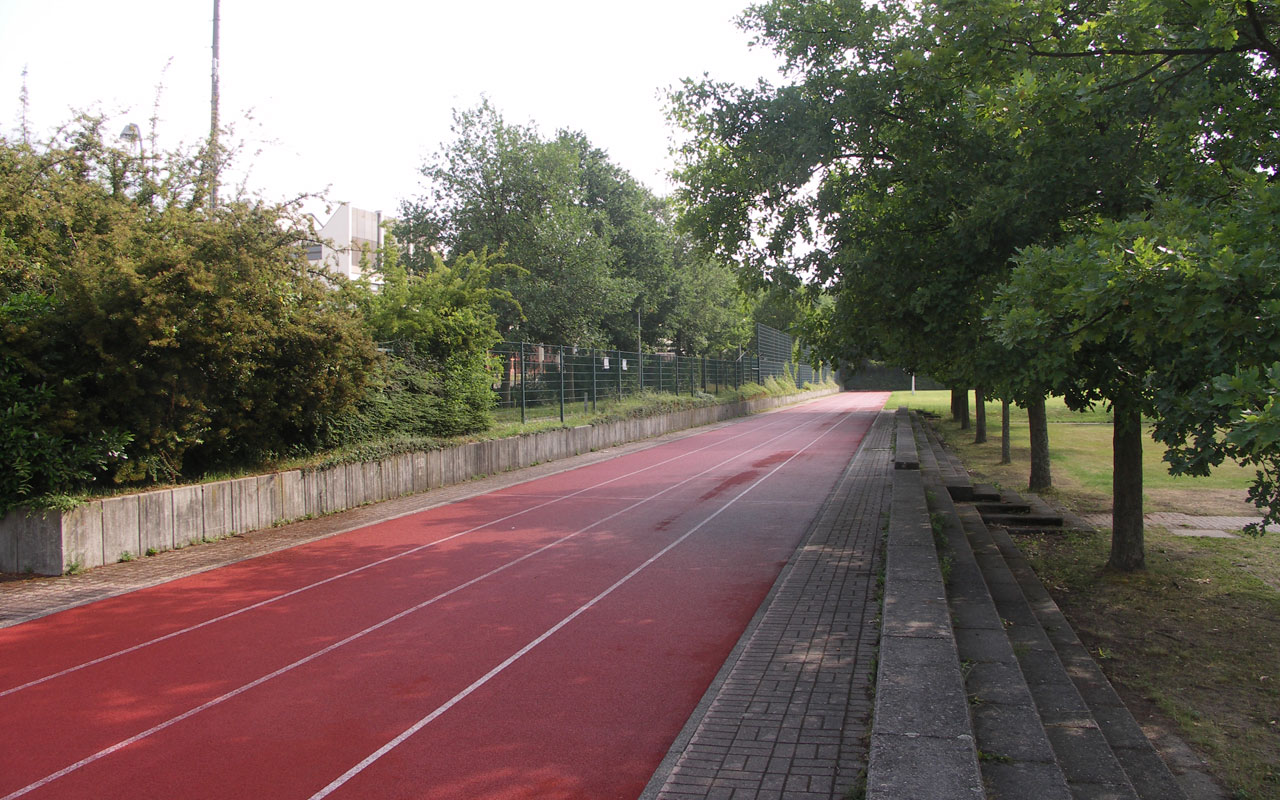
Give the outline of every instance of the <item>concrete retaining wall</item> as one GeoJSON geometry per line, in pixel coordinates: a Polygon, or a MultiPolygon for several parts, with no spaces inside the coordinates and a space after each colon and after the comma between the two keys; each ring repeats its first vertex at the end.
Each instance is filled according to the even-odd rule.
{"type": "Polygon", "coordinates": [[[446,449],[392,456],[379,461],[340,465],[312,472],[295,470],[90,501],[66,512],[14,509],[0,520],[0,572],[58,575],[70,569],[82,569],[328,513],[440,487],[749,414],[832,393],[823,390],[781,398],[764,398],[671,413],[465,444],[446,449]]]}

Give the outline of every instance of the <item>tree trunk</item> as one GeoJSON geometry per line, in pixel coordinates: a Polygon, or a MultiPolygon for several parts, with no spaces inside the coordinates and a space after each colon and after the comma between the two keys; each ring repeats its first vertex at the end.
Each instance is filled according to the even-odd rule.
{"type": "Polygon", "coordinates": [[[975,421],[976,425],[975,438],[975,444],[987,443],[987,427],[985,405],[986,401],[984,387],[975,387],[974,393],[975,405],[975,421]]]}
{"type": "Polygon", "coordinates": [[[969,410],[969,393],[968,389],[952,389],[952,408],[953,420],[959,421],[961,430],[968,430],[971,426],[969,410]]]}
{"type": "Polygon", "coordinates": [[[1118,570],[1131,571],[1142,569],[1144,565],[1142,442],[1143,435],[1140,412],[1136,404],[1129,401],[1114,402],[1113,452],[1113,506],[1111,551],[1108,565],[1118,570]]]}
{"type": "Polygon", "coordinates": [[[1031,466],[1030,470],[1029,487],[1030,491],[1040,491],[1052,488],[1047,421],[1045,405],[1045,398],[1041,396],[1027,404],[1027,413],[1030,431],[1031,466]]]}
{"type": "Polygon", "coordinates": [[[961,417],[961,405],[963,393],[962,390],[952,388],[951,391],[951,400],[950,405],[953,421],[959,421],[961,417]]]}
{"type": "Polygon", "coordinates": [[[1002,434],[1001,455],[1001,464],[1011,464],[1010,423],[1010,401],[1006,399],[1002,400],[1001,417],[1001,430],[1002,434]]]}

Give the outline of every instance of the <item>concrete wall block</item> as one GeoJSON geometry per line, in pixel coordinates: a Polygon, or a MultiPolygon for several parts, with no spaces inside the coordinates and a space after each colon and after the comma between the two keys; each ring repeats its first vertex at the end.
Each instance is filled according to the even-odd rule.
{"type": "Polygon", "coordinates": [[[396,498],[412,492],[412,461],[410,456],[406,454],[386,457],[380,461],[384,499],[396,498]]]}
{"type": "Polygon", "coordinates": [[[386,499],[388,496],[385,485],[385,479],[381,461],[372,461],[361,464],[365,479],[366,495],[366,502],[376,502],[386,499]]]}
{"type": "Polygon", "coordinates": [[[444,455],[441,449],[428,451],[427,468],[429,488],[438,488],[443,486],[444,455]]]}
{"type": "Polygon", "coordinates": [[[280,482],[281,502],[279,521],[290,521],[299,519],[308,515],[308,499],[306,495],[306,485],[301,470],[293,470],[279,473],[280,482]]]}
{"type": "Polygon", "coordinates": [[[129,495],[102,500],[103,557],[105,563],[113,563],[120,560],[126,553],[134,557],[142,555],[143,551],[141,543],[140,529],[141,507],[138,495],[129,495]]]}
{"type": "Polygon", "coordinates": [[[17,538],[17,572],[45,575],[61,575],[64,570],[62,543],[62,513],[57,511],[33,510],[21,515],[17,538]]]}
{"type": "Polygon", "coordinates": [[[256,529],[262,529],[271,527],[284,518],[283,511],[283,486],[282,473],[272,473],[267,475],[257,476],[258,514],[256,529]]]}
{"type": "Polygon", "coordinates": [[[174,548],[175,522],[173,495],[172,489],[139,494],[139,547],[142,554],[151,551],[161,552],[174,548]]]}
{"type": "Polygon", "coordinates": [[[306,515],[311,516],[319,515],[322,511],[323,482],[316,471],[304,469],[301,473],[302,485],[302,494],[306,515]]]}
{"type": "Polygon", "coordinates": [[[22,518],[27,512],[22,508],[15,508],[6,513],[0,520],[0,572],[9,573],[16,573],[18,562],[18,541],[22,518]]]}
{"type": "Polygon", "coordinates": [[[491,441],[491,466],[494,474],[505,472],[510,470],[513,462],[512,453],[512,443],[516,440],[512,439],[500,439],[491,441]]]}
{"type": "Polygon", "coordinates": [[[430,486],[429,482],[428,455],[425,451],[411,454],[412,470],[412,492],[419,493],[428,490],[430,486]]]}
{"type": "Polygon", "coordinates": [[[84,568],[100,566],[104,563],[102,525],[102,501],[93,501],[77,506],[74,510],[62,514],[62,554],[64,571],[74,564],[84,568]]]}
{"type": "MultiPolygon", "coordinates": [[[[354,508],[364,503],[368,498],[368,490],[365,484],[366,475],[362,464],[353,464],[344,466],[346,481],[346,503],[344,508],[354,508]]],[[[333,510],[343,510],[339,508],[333,510]]]]}
{"type": "Polygon", "coordinates": [[[232,493],[230,481],[219,481],[203,485],[203,535],[206,540],[213,540],[232,533],[232,493]]]}
{"type": "Polygon", "coordinates": [[[492,465],[493,459],[492,454],[493,450],[491,441],[486,440],[474,443],[473,450],[472,477],[477,477],[482,475],[487,476],[494,472],[492,465]]]}
{"type": "Polygon", "coordinates": [[[464,483],[478,474],[478,452],[474,443],[467,443],[455,449],[457,459],[454,483],[464,483]]]}
{"type": "Polygon", "coordinates": [[[174,528],[172,546],[176,548],[200,542],[205,536],[203,486],[196,485],[172,489],[174,528]]]}
{"type": "Polygon", "coordinates": [[[240,533],[258,529],[259,511],[258,477],[249,477],[230,481],[231,503],[231,533],[240,533]]]}
{"type": "Polygon", "coordinates": [[[350,507],[348,493],[348,465],[337,465],[321,472],[323,483],[323,500],[322,513],[332,513],[344,510],[350,507]]]}

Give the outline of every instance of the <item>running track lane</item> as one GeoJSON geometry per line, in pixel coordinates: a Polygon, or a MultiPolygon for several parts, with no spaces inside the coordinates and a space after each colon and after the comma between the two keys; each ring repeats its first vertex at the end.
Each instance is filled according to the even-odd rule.
{"type": "Polygon", "coordinates": [[[847,464],[886,395],[842,394],[314,543],[0,630],[0,798],[631,798],[639,794],[847,464]]]}

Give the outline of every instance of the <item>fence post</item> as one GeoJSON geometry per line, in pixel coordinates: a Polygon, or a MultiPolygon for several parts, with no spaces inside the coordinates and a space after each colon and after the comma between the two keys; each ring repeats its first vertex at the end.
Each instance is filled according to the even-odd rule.
{"type": "Polygon", "coordinates": [[[591,392],[592,412],[596,411],[597,407],[597,355],[597,351],[593,348],[591,354],[592,371],[591,388],[591,392]]]}
{"type": "Polygon", "coordinates": [[[638,388],[638,391],[643,391],[644,387],[643,362],[643,354],[641,350],[637,355],[638,388]]]}
{"type": "Polygon", "coordinates": [[[525,343],[521,340],[519,360],[520,366],[519,370],[521,385],[520,397],[521,407],[521,419],[522,425],[527,423],[526,412],[526,393],[527,389],[525,359],[525,343]]]}
{"type": "Polygon", "coordinates": [[[623,395],[623,384],[622,367],[621,350],[614,350],[615,362],[615,370],[617,377],[617,386],[618,390],[616,399],[620,402],[623,395]]]}
{"type": "Polygon", "coordinates": [[[663,359],[658,355],[657,374],[657,392],[663,392],[663,375],[662,373],[663,359]]]}
{"type": "Polygon", "coordinates": [[[563,424],[565,420],[564,412],[565,400],[565,366],[566,368],[564,349],[564,345],[559,345],[559,381],[560,385],[559,398],[559,414],[560,422],[563,424]]]}

